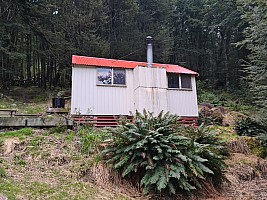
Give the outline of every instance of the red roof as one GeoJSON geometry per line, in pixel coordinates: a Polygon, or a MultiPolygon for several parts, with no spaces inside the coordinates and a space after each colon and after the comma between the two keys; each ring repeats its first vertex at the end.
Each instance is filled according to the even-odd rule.
{"type": "MultiPolygon", "coordinates": [[[[145,62],[129,61],[112,59],[100,58],[95,57],[91,57],[79,56],[73,55],[72,58],[72,64],[80,65],[93,66],[109,67],[124,68],[132,69],[138,66],[145,66],[148,64],[145,62]]],[[[198,75],[198,73],[180,66],[179,65],[167,64],[163,64],[153,63],[154,68],[155,67],[159,67],[166,68],[166,71],[171,73],[175,73],[190,74],[198,75]]]]}

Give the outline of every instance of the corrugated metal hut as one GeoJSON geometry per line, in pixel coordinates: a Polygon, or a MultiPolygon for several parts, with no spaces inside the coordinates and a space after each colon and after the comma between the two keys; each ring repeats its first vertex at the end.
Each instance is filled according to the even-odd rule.
{"type": "Polygon", "coordinates": [[[71,114],[90,115],[103,115],[107,116],[122,115],[129,115],[130,111],[135,112],[135,110],[142,111],[145,109],[157,115],[161,110],[168,111],[173,114],[176,114],[182,117],[198,117],[197,95],[196,86],[196,79],[197,73],[178,65],[153,63],[153,58],[151,59],[152,50],[148,54],[148,62],[139,62],[120,60],[101,58],[80,56],[72,55],[72,87],[71,110],[71,114]]]}

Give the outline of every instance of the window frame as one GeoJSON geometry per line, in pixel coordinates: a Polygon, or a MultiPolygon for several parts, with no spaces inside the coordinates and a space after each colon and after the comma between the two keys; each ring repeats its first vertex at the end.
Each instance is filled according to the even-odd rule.
{"type": "Polygon", "coordinates": [[[183,74],[173,73],[167,73],[167,89],[170,90],[178,90],[191,91],[193,90],[192,77],[192,75],[190,74],[184,74],[185,75],[191,76],[190,77],[190,88],[183,88],[182,85],[182,77],[181,77],[183,74]],[[175,74],[177,76],[178,80],[179,87],[174,88],[170,88],[169,85],[168,78],[168,74],[175,74]]]}
{"type": "Polygon", "coordinates": [[[190,74],[179,74],[180,84],[181,82],[180,88],[184,90],[192,90],[192,75],[190,74]],[[190,77],[190,87],[184,87],[186,88],[182,87],[182,75],[185,75],[190,77]]]}
{"type": "Polygon", "coordinates": [[[97,67],[96,70],[96,85],[99,86],[117,87],[126,87],[127,85],[126,73],[126,69],[122,68],[105,67],[104,67],[97,67]],[[107,84],[99,83],[98,78],[98,69],[110,69],[111,71],[111,84],[107,84]],[[114,70],[116,70],[116,69],[120,70],[124,70],[125,74],[125,84],[114,84],[114,70]]]}

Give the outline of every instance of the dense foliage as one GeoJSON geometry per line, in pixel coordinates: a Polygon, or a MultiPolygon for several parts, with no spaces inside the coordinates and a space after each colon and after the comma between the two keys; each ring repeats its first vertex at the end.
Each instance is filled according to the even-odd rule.
{"type": "Polygon", "coordinates": [[[253,0],[255,1],[247,0],[239,0],[240,5],[239,9],[242,13],[242,17],[248,22],[248,26],[246,28],[244,32],[245,39],[238,43],[240,48],[246,48],[250,52],[248,58],[243,61],[245,68],[245,72],[247,73],[246,80],[249,85],[251,94],[253,95],[253,99],[259,110],[261,119],[267,120],[266,109],[267,108],[266,95],[267,95],[266,91],[267,78],[266,80],[267,72],[267,48],[266,50],[267,42],[267,34],[266,36],[267,28],[267,2],[264,0],[253,0]]]}
{"type": "Polygon", "coordinates": [[[11,85],[37,85],[41,87],[47,87],[60,86],[65,87],[70,86],[71,74],[71,58],[72,54],[142,61],[146,61],[145,38],[148,34],[154,37],[154,62],[164,62],[184,65],[199,72],[201,79],[208,79],[215,83],[216,88],[238,87],[241,74],[238,60],[246,56],[246,50],[234,48],[233,43],[242,40],[242,32],[245,25],[244,20],[240,18],[240,13],[237,9],[236,1],[198,0],[151,0],[147,1],[135,0],[71,0],[61,1],[49,0],[45,1],[25,0],[2,0],[0,4],[0,87],[7,87],[11,85]]]}
{"type": "Polygon", "coordinates": [[[139,184],[144,188],[145,193],[151,192],[173,194],[183,192],[187,192],[204,187],[205,182],[212,180],[215,184],[220,185],[223,177],[222,171],[224,167],[223,159],[220,155],[220,150],[214,145],[216,143],[212,134],[204,136],[206,132],[199,129],[197,135],[193,134],[192,129],[181,128],[177,121],[177,117],[168,113],[164,114],[161,112],[156,118],[150,113],[144,112],[144,114],[136,113],[134,123],[124,123],[120,126],[112,130],[114,137],[114,143],[103,151],[103,155],[107,162],[112,164],[113,167],[121,172],[123,177],[130,177],[132,182],[139,184]]]}

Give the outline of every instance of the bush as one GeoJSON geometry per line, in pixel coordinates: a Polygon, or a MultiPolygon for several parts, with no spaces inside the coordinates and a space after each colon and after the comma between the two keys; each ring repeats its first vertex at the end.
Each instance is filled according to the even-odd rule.
{"type": "Polygon", "coordinates": [[[265,149],[261,154],[262,157],[266,157],[267,155],[267,126],[253,119],[249,118],[245,118],[240,121],[237,122],[235,126],[235,129],[238,135],[244,136],[257,137],[259,140],[260,141],[259,148],[261,148],[265,149]]]}
{"type": "MultiPolygon", "coordinates": [[[[266,145],[265,148],[263,144],[264,138],[259,139],[258,137],[242,137],[248,146],[251,152],[255,155],[259,157],[265,158],[266,156],[266,145]]],[[[267,144],[266,141],[265,144],[267,144]]]]}
{"type": "Polygon", "coordinates": [[[205,143],[204,138],[202,143],[198,142],[187,134],[188,129],[182,129],[177,122],[178,117],[174,115],[160,113],[158,117],[153,117],[152,113],[147,113],[145,110],[143,115],[137,112],[134,119],[134,124],[126,123],[112,130],[114,137],[114,143],[103,151],[103,157],[107,162],[112,164],[113,167],[121,172],[123,177],[127,177],[134,183],[140,184],[144,189],[145,193],[151,192],[156,193],[174,194],[180,192],[189,192],[202,187],[209,178],[215,182],[220,183],[223,177],[222,170],[224,166],[223,158],[210,148],[210,145],[205,143]]]}
{"type": "Polygon", "coordinates": [[[214,151],[218,151],[220,154],[224,151],[224,147],[223,144],[225,143],[218,139],[218,136],[217,131],[203,124],[197,127],[197,128],[189,126],[181,126],[178,131],[185,136],[190,138],[194,140],[196,142],[202,144],[208,144],[210,149],[213,149],[214,151]]]}
{"type": "Polygon", "coordinates": [[[243,136],[258,136],[262,134],[266,134],[267,132],[267,128],[265,126],[258,122],[250,118],[245,118],[240,121],[236,122],[235,129],[238,135],[243,136]]]}
{"type": "Polygon", "coordinates": [[[187,137],[191,139],[195,142],[204,145],[206,145],[206,147],[209,151],[209,153],[208,154],[205,150],[204,153],[206,155],[200,155],[203,157],[213,162],[207,162],[206,165],[214,172],[214,176],[212,176],[213,182],[213,183],[216,187],[220,187],[221,184],[224,179],[224,177],[222,169],[226,167],[222,161],[223,157],[223,156],[227,156],[230,154],[227,150],[224,145],[225,143],[218,138],[218,134],[216,130],[213,129],[202,124],[198,127],[197,128],[189,126],[183,126],[179,127],[178,133],[182,134],[187,137]],[[211,152],[218,156],[219,160],[214,159],[212,154],[212,157],[210,157],[210,152],[211,152]]]}

